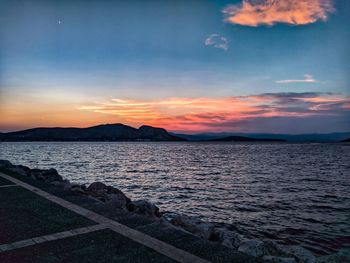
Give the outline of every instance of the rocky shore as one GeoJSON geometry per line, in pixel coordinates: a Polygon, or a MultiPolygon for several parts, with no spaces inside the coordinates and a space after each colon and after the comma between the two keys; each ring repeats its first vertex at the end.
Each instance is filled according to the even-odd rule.
{"type": "Polygon", "coordinates": [[[229,249],[233,249],[245,254],[255,257],[260,261],[274,263],[324,263],[329,262],[334,263],[347,262],[349,259],[349,251],[344,251],[328,256],[316,257],[308,250],[300,246],[286,245],[282,245],[272,241],[251,239],[224,227],[221,227],[211,223],[204,222],[196,218],[178,214],[168,214],[164,213],[153,203],[147,200],[132,200],[120,190],[114,187],[106,185],[100,182],[94,182],[88,186],[70,183],[68,180],[64,180],[60,174],[54,169],[34,169],[21,165],[15,165],[6,160],[0,160],[0,169],[10,171],[49,184],[62,188],[62,191],[72,191],[87,198],[93,198],[100,201],[102,205],[107,205],[112,209],[122,209],[131,213],[136,213],[153,220],[158,221],[173,227],[200,237],[210,241],[220,243],[229,249]]]}

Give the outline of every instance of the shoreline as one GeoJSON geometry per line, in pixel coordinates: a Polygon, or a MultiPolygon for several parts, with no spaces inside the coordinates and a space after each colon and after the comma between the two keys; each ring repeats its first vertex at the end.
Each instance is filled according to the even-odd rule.
{"type": "Polygon", "coordinates": [[[147,200],[132,200],[120,190],[116,188],[96,181],[88,186],[84,184],[74,184],[62,178],[55,169],[32,169],[28,167],[20,165],[15,165],[5,160],[0,160],[0,166],[1,170],[12,172],[60,188],[62,192],[71,192],[88,198],[92,198],[101,202],[101,206],[107,206],[111,209],[121,209],[130,213],[134,213],[156,222],[168,225],[174,228],[191,234],[200,237],[205,240],[220,244],[226,247],[266,262],[307,262],[344,262],[344,259],[348,261],[349,251],[344,256],[342,251],[336,254],[325,256],[316,257],[308,250],[300,246],[290,245],[281,245],[271,241],[253,239],[249,239],[231,230],[225,229],[225,227],[218,227],[213,223],[205,222],[189,216],[172,213],[174,216],[170,219],[164,216],[167,212],[163,212],[153,203],[147,200]]]}

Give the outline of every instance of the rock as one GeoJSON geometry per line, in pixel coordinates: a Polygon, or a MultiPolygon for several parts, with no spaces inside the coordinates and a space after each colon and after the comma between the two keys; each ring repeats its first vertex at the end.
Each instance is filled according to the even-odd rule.
{"type": "Polygon", "coordinates": [[[131,201],[122,191],[118,189],[111,186],[107,186],[104,184],[100,182],[94,182],[85,190],[84,190],[86,194],[98,199],[104,202],[106,202],[117,207],[126,207],[131,201]]]}
{"type": "Polygon", "coordinates": [[[62,191],[69,191],[73,190],[71,188],[72,186],[69,180],[65,180],[61,181],[56,181],[50,182],[50,184],[61,188],[64,190],[62,191]]]}
{"type": "Polygon", "coordinates": [[[193,233],[194,234],[198,234],[200,233],[199,229],[199,225],[203,223],[203,222],[198,219],[183,215],[175,215],[170,221],[173,225],[178,226],[184,229],[189,232],[193,233]]]}
{"type": "Polygon", "coordinates": [[[138,201],[134,201],[129,204],[128,205],[128,210],[134,212],[139,213],[137,214],[145,215],[149,217],[155,217],[160,218],[161,216],[159,209],[155,204],[146,200],[136,200],[138,201]]]}
{"type": "Polygon", "coordinates": [[[209,240],[209,241],[213,241],[218,242],[223,240],[223,232],[222,230],[217,228],[213,226],[212,226],[208,228],[206,233],[205,238],[209,240]]]}
{"type": "MultiPolygon", "coordinates": [[[[296,258],[299,260],[294,254],[293,255],[289,249],[287,252],[286,246],[282,246],[273,241],[263,240],[265,241],[252,239],[253,240],[248,240],[244,241],[239,245],[238,250],[243,253],[256,257],[264,257],[267,262],[290,262],[291,260],[296,258]]],[[[299,262],[304,262],[303,260],[299,262]]],[[[300,261],[295,261],[298,262],[300,261]]]]}
{"type": "Polygon", "coordinates": [[[195,218],[183,215],[176,215],[169,221],[174,225],[180,227],[185,230],[193,234],[198,235],[208,240],[213,241],[221,241],[223,240],[224,232],[220,229],[214,226],[213,224],[204,222],[197,218],[195,218]]]}
{"type": "Polygon", "coordinates": [[[108,194],[107,198],[106,199],[108,204],[113,206],[116,207],[122,208],[126,208],[127,205],[131,202],[129,198],[128,198],[123,194],[108,194]]]}
{"type": "Polygon", "coordinates": [[[31,172],[31,169],[25,166],[21,165],[13,165],[13,166],[8,168],[9,170],[17,173],[24,176],[30,176],[31,172]]]}
{"type": "Polygon", "coordinates": [[[268,253],[266,248],[264,242],[259,240],[248,240],[241,243],[238,248],[238,251],[245,254],[255,257],[261,257],[267,254],[268,253]]]}
{"type": "Polygon", "coordinates": [[[100,182],[95,182],[91,184],[90,184],[88,188],[87,187],[87,191],[92,192],[90,193],[95,193],[107,191],[106,189],[107,187],[106,185],[100,182]]]}
{"type": "Polygon", "coordinates": [[[85,185],[73,184],[70,186],[70,190],[75,192],[82,193],[82,194],[85,193],[86,187],[85,185]]]}
{"type": "Polygon", "coordinates": [[[71,190],[72,185],[69,180],[62,180],[64,181],[60,183],[63,183],[61,185],[63,186],[63,190],[67,191],[71,190]]]}
{"type": "Polygon", "coordinates": [[[0,166],[9,170],[17,173],[24,176],[29,176],[36,180],[40,180],[49,183],[57,181],[58,182],[62,182],[63,178],[60,176],[56,170],[52,168],[47,170],[37,169],[31,169],[28,167],[21,165],[14,165],[9,162],[10,161],[4,160],[0,160],[0,166]]]}
{"type": "Polygon", "coordinates": [[[268,256],[263,256],[263,262],[270,263],[297,263],[297,261],[293,258],[286,258],[282,257],[272,256],[266,255],[268,256]]]}
{"type": "Polygon", "coordinates": [[[32,178],[38,180],[50,183],[55,181],[62,182],[63,182],[63,179],[58,173],[55,169],[51,168],[47,170],[35,169],[31,169],[31,173],[30,174],[32,178]]]}
{"type": "Polygon", "coordinates": [[[223,245],[230,248],[234,248],[237,249],[242,242],[246,241],[246,239],[242,236],[232,231],[226,230],[228,231],[224,231],[223,235],[223,239],[222,244],[223,245]]]}
{"type": "Polygon", "coordinates": [[[319,263],[341,263],[350,262],[350,248],[346,248],[348,249],[342,249],[339,251],[337,253],[325,256],[322,256],[316,259],[316,262],[319,263]]]}
{"type": "Polygon", "coordinates": [[[62,176],[58,174],[57,170],[56,170],[52,168],[49,168],[51,169],[45,171],[44,174],[43,174],[46,179],[45,181],[47,182],[51,182],[56,181],[62,182],[63,180],[62,176]]]}
{"type": "Polygon", "coordinates": [[[265,250],[267,251],[267,255],[271,255],[280,257],[285,258],[291,258],[291,256],[285,252],[281,246],[274,241],[264,241],[265,250]]]}
{"type": "Polygon", "coordinates": [[[13,166],[11,162],[7,160],[0,160],[0,167],[4,168],[8,168],[13,166]]]}
{"type": "Polygon", "coordinates": [[[297,262],[302,263],[315,263],[316,261],[316,257],[308,250],[300,246],[280,246],[281,250],[287,254],[292,256],[297,259],[297,262]]]}

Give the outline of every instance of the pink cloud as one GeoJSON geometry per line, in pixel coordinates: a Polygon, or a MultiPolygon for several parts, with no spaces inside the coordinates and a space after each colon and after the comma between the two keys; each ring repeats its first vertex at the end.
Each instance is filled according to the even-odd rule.
{"type": "Polygon", "coordinates": [[[349,110],[350,97],[330,94],[310,93],[271,93],[247,96],[238,96],[218,98],[172,98],[153,100],[132,100],[114,99],[110,101],[80,106],[80,110],[93,112],[106,115],[115,116],[122,122],[132,125],[138,125],[145,124],[163,127],[169,130],[176,131],[223,131],[228,129],[228,124],[231,131],[241,131],[245,128],[237,123],[265,118],[301,118],[317,116],[328,116],[335,115],[339,112],[349,110]]]}

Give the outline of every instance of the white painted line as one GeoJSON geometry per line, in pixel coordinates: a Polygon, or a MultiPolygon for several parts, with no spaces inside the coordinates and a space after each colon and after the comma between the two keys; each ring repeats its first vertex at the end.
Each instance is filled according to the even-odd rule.
{"type": "Polygon", "coordinates": [[[65,231],[53,234],[36,237],[29,239],[18,241],[12,243],[4,244],[0,245],[0,252],[4,252],[33,245],[47,242],[75,236],[82,234],[93,232],[99,230],[105,229],[109,228],[107,226],[102,224],[92,226],[79,228],[67,231],[65,231]]]}
{"type": "Polygon", "coordinates": [[[106,224],[109,228],[115,232],[124,236],[136,242],[152,249],[176,261],[184,263],[199,263],[210,262],[183,250],[177,248],[171,245],[145,234],[141,232],[128,227],[115,221],[100,215],[56,196],[50,194],[38,188],[7,175],[0,173],[0,176],[10,181],[47,199],[78,214],[82,215],[93,221],[97,222],[99,224],[106,224]]]}
{"type": "Polygon", "coordinates": [[[18,187],[18,185],[14,184],[12,185],[0,185],[0,188],[4,188],[13,187],[18,187]]]}

